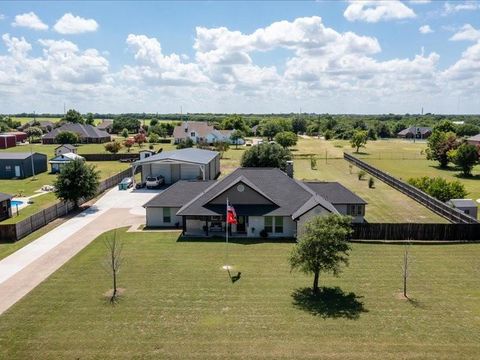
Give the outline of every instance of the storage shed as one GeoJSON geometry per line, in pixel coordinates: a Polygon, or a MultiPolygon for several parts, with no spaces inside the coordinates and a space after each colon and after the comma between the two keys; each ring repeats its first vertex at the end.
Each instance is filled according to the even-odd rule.
{"type": "Polygon", "coordinates": [[[476,220],[478,214],[477,205],[475,201],[471,199],[451,199],[445,203],[448,205],[459,210],[472,217],[476,220]]]}
{"type": "Polygon", "coordinates": [[[7,134],[0,134],[0,149],[5,149],[16,146],[16,139],[15,135],[7,134]]]}
{"type": "Polygon", "coordinates": [[[24,178],[47,171],[47,155],[39,153],[16,153],[2,152],[0,155],[0,179],[24,178]]]}
{"type": "Polygon", "coordinates": [[[0,221],[2,221],[11,217],[12,216],[11,207],[11,202],[12,196],[8,194],[2,193],[0,193],[0,221]]]}
{"type": "Polygon", "coordinates": [[[220,173],[220,156],[219,152],[193,148],[187,148],[171,151],[166,151],[137,161],[132,164],[132,169],[134,174],[139,165],[142,168],[141,173],[142,182],[145,182],[147,177],[152,176],[163,176],[166,184],[172,184],[179,180],[193,180],[197,179],[204,180],[214,180],[220,173]]]}

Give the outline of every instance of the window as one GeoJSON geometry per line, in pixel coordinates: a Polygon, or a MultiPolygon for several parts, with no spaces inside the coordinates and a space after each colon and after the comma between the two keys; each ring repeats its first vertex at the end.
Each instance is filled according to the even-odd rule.
{"type": "Polygon", "coordinates": [[[191,132],[190,135],[191,137],[195,137],[195,132],[191,132]]]}
{"type": "Polygon", "coordinates": [[[267,233],[272,233],[273,231],[273,217],[269,216],[265,216],[267,217],[264,217],[264,228],[267,233]]]}
{"type": "Polygon", "coordinates": [[[275,233],[283,233],[283,217],[278,216],[276,217],[275,218],[275,233]]]}
{"type": "Polygon", "coordinates": [[[170,208],[163,208],[163,222],[166,223],[170,223],[171,221],[171,219],[170,208]]]}
{"type": "Polygon", "coordinates": [[[465,214],[470,215],[470,211],[467,209],[464,210],[465,214]]]}
{"type": "Polygon", "coordinates": [[[6,165],[5,167],[5,171],[11,171],[11,166],[10,165],[6,165]]]}

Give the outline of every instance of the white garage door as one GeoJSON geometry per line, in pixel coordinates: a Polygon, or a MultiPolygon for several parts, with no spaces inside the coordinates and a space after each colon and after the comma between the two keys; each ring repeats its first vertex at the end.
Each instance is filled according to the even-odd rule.
{"type": "Polygon", "coordinates": [[[192,179],[197,179],[201,174],[200,168],[198,165],[194,165],[182,164],[181,167],[181,179],[189,180],[192,179]]]}
{"type": "Polygon", "coordinates": [[[154,176],[160,176],[160,175],[164,177],[167,184],[171,183],[171,165],[169,164],[156,164],[154,163],[151,165],[152,169],[151,175],[154,176]]]}

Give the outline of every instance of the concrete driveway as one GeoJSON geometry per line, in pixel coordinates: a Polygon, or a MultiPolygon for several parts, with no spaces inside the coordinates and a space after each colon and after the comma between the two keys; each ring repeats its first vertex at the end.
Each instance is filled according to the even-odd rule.
{"type": "Polygon", "coordinates": [[[136,190],[120,191],[114,188],[101,197],[93,206],[17,251],[0,262],[0,314],[6,310],[54,272],[97,237],[104,232],[115,228],[129,226],[138,226],[145,223],[145,210],[142,205],[158,194],[159,190],[136,190]]]}

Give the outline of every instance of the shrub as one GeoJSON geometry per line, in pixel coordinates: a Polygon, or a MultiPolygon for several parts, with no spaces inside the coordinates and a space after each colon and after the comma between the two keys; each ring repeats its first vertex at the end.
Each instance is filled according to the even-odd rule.
{"type": "Polygon", "coordinates": [[[409,184],[416,187],[421,190],[433,197],[443,202],[447,201],[451,199],[460,198],[464,198],[468,194],[463,184],[456,180],[449,182],[443,178],[437,177],[432,178],[426,177],[421,177],[417,178],[410,178],[408,181],[409,184]]]}
{"type": "Polygon", "coordinates": [[[312,170],[316,170],[317,166],[317,161],[315,157],[313,156],[311,156],[310,161],[310,166],[312,170]]]}
{"type": "Polygon", "coordinates": [[[363,180],[366,175],[366,172],[364,170],[360,170],[358,173],[358,180],[363,180]]]}
{"type": "Polygon", "coordinates": [[[261,234],[259,235],[263,238],[267,238],[268,236],[268,232],[264,229],[262,229],[259,234],[261,234]]]}
{"type": "Polygon", "coordinates": [[[149,137],[149,143],[154,144],[159,142],[160,138],[156,133],[152,133],[149,137]]]}
{"type": "Polygon", "coordinates": [[[374,186],[375,182],[373,177],[370,177],[368,181],[368,187],[370,188],[374,188],[374,186]]]}
{"type": "Polygon", "coordinates": [[[113,154],[117,154],[122,147],[122,144],[116,141],[114,141],[112,142],[106,143],[104,146],[105,150],[113,154]]]}

